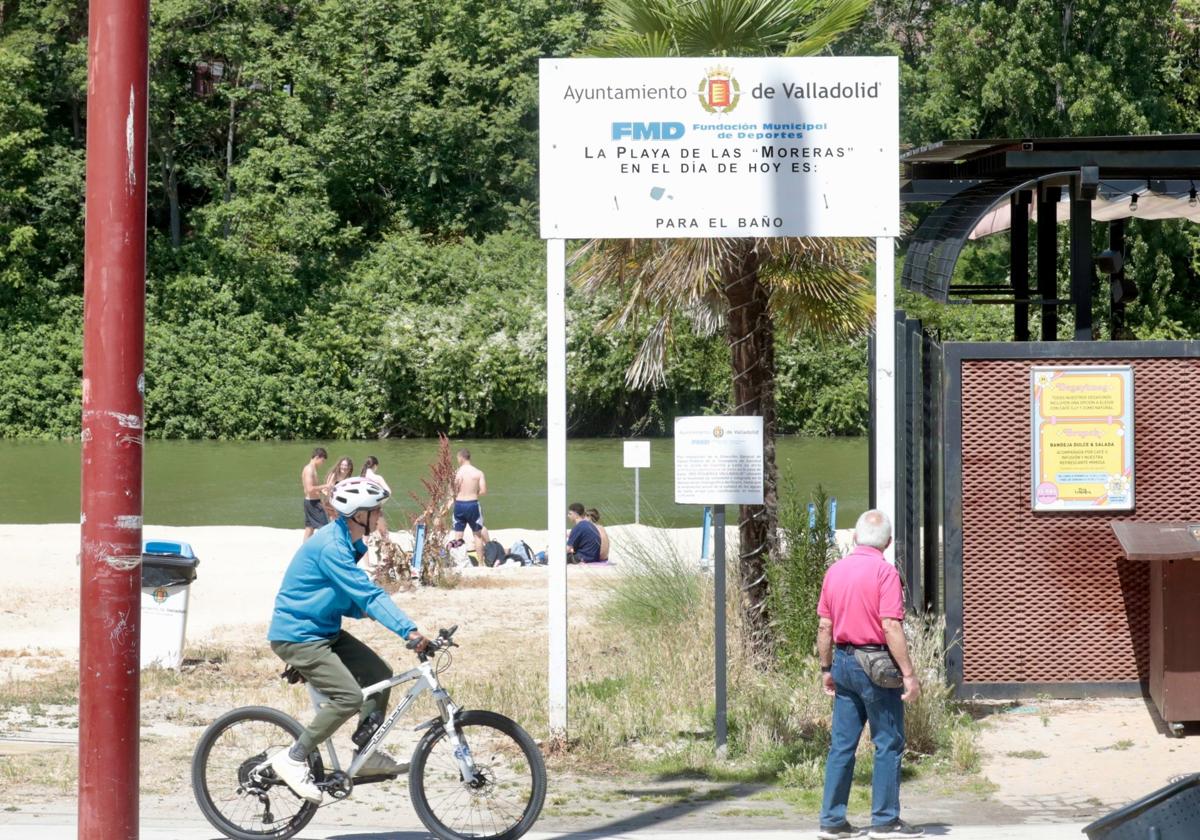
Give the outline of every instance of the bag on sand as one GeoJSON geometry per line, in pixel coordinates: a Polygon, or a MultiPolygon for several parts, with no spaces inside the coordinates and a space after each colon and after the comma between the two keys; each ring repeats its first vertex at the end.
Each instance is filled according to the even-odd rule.
{"type": "Polygon", "coordinates": [[[510,547],[507,555],[505,559],[510,560],[520,565],[525,566],[533,565],[534,561],[534,555],[531,548],[523,540],[517,540],[510,547]]]}
{"type": "Polygon", "coordinates": [[[505,557],[505,552],[502,544],[494,540],[490,540],[484,545],[483,558],[484,563],[489,567],[493,567],[497,565],[502,564],[505,557]]]}
{"type": "Polygon", "coordinates": [[[872,651],[855,648],[854,654],[857,661],[873,684],[883,688],[899,688],[903,686],[903,679],[901,671],[888,649],[872,651]]]}

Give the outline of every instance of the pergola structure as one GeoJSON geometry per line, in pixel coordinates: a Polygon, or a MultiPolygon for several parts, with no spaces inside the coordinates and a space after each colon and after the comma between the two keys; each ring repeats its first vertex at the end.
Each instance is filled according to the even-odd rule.
{"type": "Polygon", "coordinates": [[[1112,523],[1195,522],[1200,515],[1200,470],[1186,457],[1200,399],[1200,341],[1137,341],[1124,326],[1125,307],[1139,292],[1123,270],[1127,219],[1200,221],[1200,135],[948,140],[902,154],[902,203],[932,205],[910,236],[901,285],[941,303],[1011,305],[1014,342],[941,342],[918,322],[897,312],[896,365],[897,559],[905,574],[911,607],[945,612],[948,675],[959,695],[1000,697],[1137,695],[1152,676],[1152,607],[1163,594],[1141,565],[1126,560],[1112,534],[1112,523]],[[1117,434],[1132,434],[1135,453],[1124,474],[1137,483],[1136,508],[1104,507],[1046,511],[1033,504],[1040,430],[1030,385],[1035,366],[1128,368],[1135,390],[1131,419],[1117,434]],[[1008,276],[964,279],[954,268],[968,241],[1008,230],[1008,276]],[[1040,309],[1040,336],[1031,335],[1030,312],[1040,309]],[[1062,310],[1070,311],[1073,330],[1060,336],[1062,310]],[[1108,312],[1108,330],[1096,330],[1092,317],[1108,312]],[[1067,224],[1066,251],[1061,254],[1060,224],[1067,224]]]}
{"type": "Polygon", "coordinates": [[[928,145],[902,155],[902,203],[938,203],[912,235],[901,280],[904,287],[944,303],[1000,303],[1014,306],[1014,340],[1030,341],[1029,314],[1032,306],[1041,308],[1041,341],[1058,341],[1058,307],[1074,307],[1074,340],[1094,339],[1092,315],[1097,272],[1108,274],[1111,297],[1111,337],[1124,337],[1124,307],[1138,292],[1122,271],[1126,219],[1185,218],[1200,222],[1197,187],[1200,182],[1200,134],[1024,139],[951,140],[928,145]],[[1010,276],[984,284],[955,284],[952,279],[958,257],[968,240],[1010,229],[1010,276]],[[1059,261],[1057,224],[1069,222],[1069,293],[1062,298],[1057,283],[1059,261]],[[1092,224],[1108,222],[1108,248],[1098,255],[1093,251],[1092,224]],[[1036,219],[1036,270],[1031,278],[1029,224],[1036,219]]]}

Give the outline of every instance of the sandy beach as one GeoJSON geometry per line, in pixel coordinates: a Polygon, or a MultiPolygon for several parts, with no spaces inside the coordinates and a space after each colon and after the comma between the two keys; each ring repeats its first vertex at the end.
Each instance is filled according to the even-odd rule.
{"type": "MultiPolygon", "coordinates": [[[[78,524],[0,525],[0,663],[0,679],[14,668],[27,668],[40,656],[76,656],[79,646],[80,537],[78,524]]],[[[229,638],[241,640],[269,621],[273,600],[284,571],[301,542],[301,530],[254,527],[177,527],[149,524],[144,527],[144,539],[189,542],[201,563],[191,589],[187,623],[188,645],[229,638]]],[[[596,568],[569,567],[571,579],[611,575],[630,559],[630,550],[677,550],[681,558],[695,559],[699,567],[701,528],[665,530],[636,525],[610,526],[612,566],[596,568]]],[[[544,585],[546,569],[506,566],[498,568],[470,568],[464,573],[511,581],[519,586],[471,590],[471,601],[511,599],[516,591],[545,617],[544,585]]],[[[454,598],[452,592],[421,589],[395,594],[396,602],[419,618],[424,607],[454,598]]],[[[538,552],[547,546],[546,531],[516,529],[491,532],[506,547],[521,538],[538,552]]],[[[411,536],[396,531],[392,537],[402,545],[411,544],[411,536]]],[[[736,545],[736,527],[727,528],[728,545],[736,545]]]]}

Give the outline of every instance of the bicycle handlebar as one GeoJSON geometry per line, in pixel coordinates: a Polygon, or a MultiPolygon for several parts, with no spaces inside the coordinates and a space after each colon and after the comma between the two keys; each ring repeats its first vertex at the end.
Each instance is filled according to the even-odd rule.
{"type": "MultiPolygon", "coordinates": [[[[453,636],[458,629],[458,625],[453,625],[448,629],[444,628],[440,629],[437,638],[426,638],[427,645],[423,651],[418,652],[418,657],[421,662],[427,661],[430,656],[450,647],[458,647],[453,641],[453,636]]],[[[415,651],[421,640],[409,640],[406,644],[406,648],[415,651]]]]}

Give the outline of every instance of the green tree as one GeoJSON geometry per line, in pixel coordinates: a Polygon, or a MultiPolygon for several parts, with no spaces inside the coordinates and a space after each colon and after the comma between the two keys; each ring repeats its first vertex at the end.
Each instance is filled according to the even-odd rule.
{"type": "MultiPolygon", "coordinates": [[[[647,321],[651,324],[627,377],[631,386],[662,385],[665,355],[679,324],[704,334],[724,331],[731,358],[733,414],[762,416],[764,428],[764,505],[742,506],[739,516],[740,556],[739,568],[746,624],[764,647],[771,645],[767,567],[777,553],[778,494],[775,443],[777,427],[775,346],[777,329],[787,333],[811,331],[850,335],[865,328],[871,308],[870,286],[856,271],[870,257],[865,241],[848,240],[778,239],[700,239],[692,240],[594,240],[582,247],[577,282],[584,291],[615,288],[624,300],[604,327],[637,329],[647,321]]],[[[821,51],[858,21],[869,4],[866,0],[704,0],[682,4],[669,0],[610,0],[605,4],[604,27],[589,53],[602,56],[811,55],[821,51]]]]}

